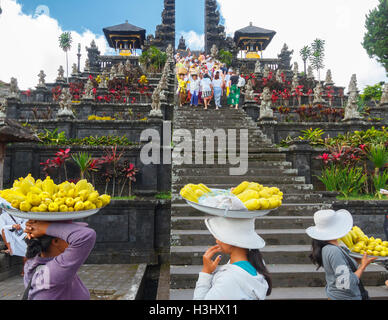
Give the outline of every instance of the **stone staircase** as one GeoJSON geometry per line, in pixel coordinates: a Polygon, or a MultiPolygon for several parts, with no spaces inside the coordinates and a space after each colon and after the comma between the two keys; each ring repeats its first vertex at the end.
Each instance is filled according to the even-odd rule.
{"type": "MultiPolygon", "coordinates": [[[[170,300],[192,299],[194,287],[202,266],[202,256],[209,246],[214,245],[215,241],[204,225],[205,215],[189,206],[180,198],[179,191],[187,183],[203,183],[212,188],[227,188],[234,187],[244,180],[255,181],[268,186],[278,186],[284,193],[283,206],[264,217],[256,219],[256,231],[266,240],[266,247],[262,249],[263,256],[273,278],[273,292],[268,299],[327,299],[324,288],[325,284],[325,275],[321,268],[318,272],[308,258],[311,248],[311,240],[305,232],[305,228],[313,225],[313,213],[320,209],[332,207],[330,202],[323,198],[322,194],[313,192],[313,186],[305,183],[304,177],[298,176],[298,172],[286,159],[286,155],[271,144],[244,111],[225,108],[220,111],[196,109],[186,107],[174,110],[173,130],[186,129],[193,133],[198,129],[249,129],[249,171],[243,176],[229,176],[229,164],[217,165],[217,156],[227,150],[221,150],[215,157],[215,164],[172,165],[172,190],[170,280],[170,300]]],[[[363,281],[373,298],[388,298],[388,290],[384,289],[383,285],[387,275],[385,268],[374,263],[368,268],[363,277],[363,281]]],[[[222,257],[221,264],[227,263],[227,257],[222,257]]],[[[235,147],[239,151],[239,144],[235,147]]]]}

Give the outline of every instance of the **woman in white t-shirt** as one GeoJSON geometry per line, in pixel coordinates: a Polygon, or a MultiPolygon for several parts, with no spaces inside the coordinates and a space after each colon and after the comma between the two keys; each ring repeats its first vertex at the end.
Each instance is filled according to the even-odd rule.
{"type": "Polygon", "coordinates": [[[217,110],[222,107],[221,104],[222,91],[223,85],[223,81],[220,77],[220,71],[216,71],[214,78],[212,82],[214,93],[214,94],[216,109],[217,110]]]}
{"type": "Polygon", "coordinates": [[[207,110],[208,106],[209,105],[213,95],[213,87],[212,82],[208,74],[206,73],[200,83],[200,85],[202,89],[202,97],[204,101],[205,108],[203,109],[207,110]]]}

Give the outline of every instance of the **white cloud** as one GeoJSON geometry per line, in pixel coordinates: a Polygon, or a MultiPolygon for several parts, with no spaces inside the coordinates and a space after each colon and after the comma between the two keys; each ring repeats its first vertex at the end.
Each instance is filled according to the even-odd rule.
{"type": "Polygon", "coordinates": [[[185,37],[184,38],[186,43],[186,47],[189,48],[194,51],[199,50],[203,50],[204,48],[204,34],[199,34],[192,30],[193,31],[186,32],[182,31],[178,34],[177,39],[180,39],[181,36],[185,37]]]}
{"type": "Polygon", "coordinates": [[[311,44],[315,38],[326,39],[325,62],[325,69],[321,74],[321,78],[325,76],[326,70],[331,68],[333,79],[337,85],[347,87],[352,74],[356,73],[360,89],[381,81],[387,81],[385,69],[374,59],[370,59],[361,44],[365,31],[365,15],[378,5],[378,0],[329,0],[325,1],[315,0],[300,0],[296,1],[276,0],[268,1],[246,0],[239,0],[238,5],[232,0],[218,0],[222,14],[225,19],[226,32],[231,36],[237,30],[247,26],[250,21],[256,26],[277,31],[273,41],[264,52],[264,58],[276,58],[285,42],[289,48],[294,50],[293,61],[298,61],[300,72],[303,68],[303,62],[299,55],[299,51],[303,46],[311,44]]]}
{"type": "Polygon", "coordinates": [[[54,82],[57,76],[57,71],[60,65],[64,67],[66,75],[66,60],[65,53],[59,48],[58,39],[61,33],[65,31],[70,31],[73,39],[72,47],[68,54],[69,58],[69,75],[71,72],[71,67],[73,63],[77,63],[77,59],[78,43],[81,43],[81,70],[83,69],[87,55],[85,45],[89,47],[92,40],[94,39],[101,53],[105,53],[107,46],[106,39],[102,36],[97,36],[89,30],[85,30],[82,34],[69,30],[62,30],[58,21],[46,15],[33,16],[22,13],[21,6],[16,0],[2,0],[2,13],[0,17],[0,42],[2,45],[0,52],[0,79],[8,83],[11,77],[16,77],[21,91],[30,88],[34,88],[38,82],[38,75],[41,69],[47,74],[46,82],[54,82]]]}

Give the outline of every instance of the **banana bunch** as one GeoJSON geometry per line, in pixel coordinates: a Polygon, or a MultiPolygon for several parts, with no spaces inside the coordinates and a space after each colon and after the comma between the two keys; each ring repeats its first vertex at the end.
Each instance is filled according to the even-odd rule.
{"type": "Polygon", "coordinates": [[[388,256],[388,241],[382,241],[382,239],[371,237],[366,236],[362,230],[358,227],[354,226],[350,232],[344,237],[340,239],[352,252],[363,254],[367,253],[367,255],[384,257],[388,256]]]}
{"type": "Polygon", "coordinates": [[[244,204],[248,210],[261,210],[274,209],[280,207],[282,203],[283,198],[283,194],[278,188],[274,187],[265,187],[258,183],[254,182],[250,182],[244,181],[239,185],[235,188],[231,188],[231,193],[238,197],[244,204]]]}
{"type": "Polygon", "coordinates": [[[211,191],[206,185],[202,184],[194,185],[196,184],[188,184],[182,188],[180,192],[180,194],[183,198],[192,202],[198,203],[198,199],[205,194],[211,192],[211,191]]]}
{"type": "Polygon", "coordinates": [[[15,180],[11,189],[7,189],[0,191],[0,197],[10,202],[12,207],[21,211],[28,212],[70,212],[88,210],[104,207],[110,203],[110,196],[105,194],[101,195],[94,189],[93,185],[85,180],[80,180],[77,184],[71,183],[67,181],[57,185],[54,182],[49,176],[44,180],[39,179],[35,180],[30,174],[26,177],[15,180]]]}

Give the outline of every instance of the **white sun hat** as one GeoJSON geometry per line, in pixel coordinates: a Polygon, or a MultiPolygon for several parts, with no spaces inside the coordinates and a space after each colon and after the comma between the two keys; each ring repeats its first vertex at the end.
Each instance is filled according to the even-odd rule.
{"type": "Polygon", "coordinates": [[[260,249],[265,247],[265,242],[255,231],[255,219],[235,219],[222,217],[206,218],[205,223],[208,229],[215,238],[227,244],[242,248],[251,249],[260,249]]]}
{"type": "Polygon", "coordinates": [[[323,210],[317,211],[314,215],[314,220],[315,226],[310,227],[306,229],[306,232],[311,238],[322,241],[335,240],[342,238],[350,232],[353,226],[353,216],[346,210],[342,209],[337,211],[331,210],[323,210]]]}

